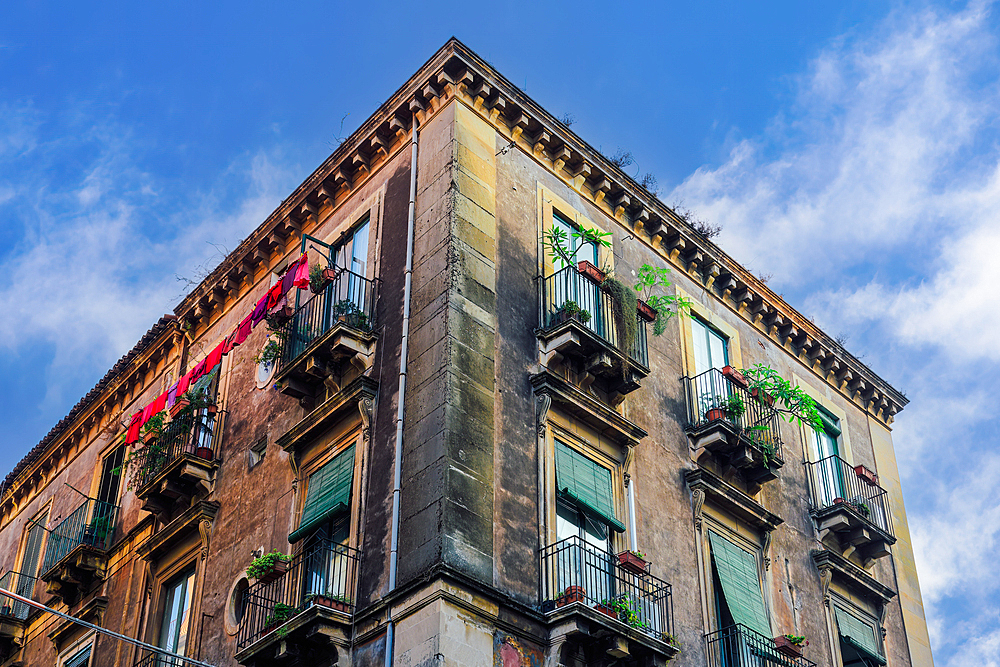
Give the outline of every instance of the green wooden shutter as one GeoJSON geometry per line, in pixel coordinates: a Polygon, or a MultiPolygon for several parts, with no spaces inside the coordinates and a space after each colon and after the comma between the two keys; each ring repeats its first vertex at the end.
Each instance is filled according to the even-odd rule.
{"type": "Polygon", "coordinates": [[[709,531],[712,557],[722,586],[726,603],[735,623],[742,624],[766,637],[772,637],[770,623],[764,604],[759,581],[756,556],[713,532],[709,531]]]}
{"type": "Polygon", "coordinates": [[[289,535],[289,543],[295,543],[340,512],[346,511],[349,507],[353,477],[355,445],[351,445],[328,463],[312,474],[309,478],[305,502],[299,528],[289,535]]]}
{"type": "Polygon", "coordinates": [[[556,441],[556,479],[558,492],[576,504],[583,511],[608,524],[617,532],[624,532],[625,526],[615,518],[613,500],[611,471],[582,455],[566,445],[556,441]]]}
{"type": "Polygon", "coordinates": [[[63,663],[65,667],[82,667],[88,664],[91,653],[92,646],[89,646],[77,653],[63,663]]]}
{"type": "Polygon", "coordinates": [[[840,425],[839,419],[834,415],[819,404],[816,404],[818,414],[823,425],[823,430],[834,439],[841,435],[842,431],[840,425]]]}
{"type": "Polygon", "coordinates": [[[886,661],[880,654],[874,628],[854,615],[835,606],[835,613],[840,636],[855,648],[880,664],[885,665],[886,661]]]}

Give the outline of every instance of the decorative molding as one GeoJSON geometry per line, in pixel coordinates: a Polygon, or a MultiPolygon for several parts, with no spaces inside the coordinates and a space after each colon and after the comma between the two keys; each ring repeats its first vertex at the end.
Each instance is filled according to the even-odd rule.
{"type": "Polygon", "coordinates": [[[206,517],[202,517],[198,525],[202,544],[200,557],[202,561],[206,560],[209,552],[211,532],[213,521],[206,517]]]}
{"type": "Polygon", "coordinates": [[[558,403],[564,411],[592,427],[603,436],[623,447],[638,445],[640,440],[648,435],[646,431],[623,416],[595,397],[584,393],[567,381],[546,369],[529,377],[535,396],[549,396],[552,402],[558,403]]]}
{"type": "Polygon", "coordinates": [[[769,555],[769,550],[772,543],[772,533],[769,531],[764,531],[762,535],[762,558],[765,572],[768,571],[771,563],[771,559],[769,555]]]}
{"type": "Polygon", "coordinates": [[[709,471],[701,468],[685,471],[684,476],[685,480],[692,493],[700,491],[705,495],[705,499],[709,500],[733,516],[764,532],[772,531],[784,521],[780,517],[770,512],[747,495],[709,471]]]}
{"type": "Polygon", "coordinates": [[[694,488],[692,491],[692,508],[693,518],[696,529],[700,532],[703,524],[702,514],[706,495],[704,488],[694,488]]]}
{"type": "Polygon", "coordinates": [[[546,393],[536,396],[536,413],[537,435],[540,439],[546,436],[548,415],[552,402],[552,398],[550,394],[546,393]]]}
{"type": "Polygon", "coordinates": [[[631,470],[631,465],[634,459],[634,445],[627,445],[622,447],[622,451],[625,456],[623,467],[623,476],[624,484],[626,488],[629,486],[631,479],[630,468],[631,470]]]}
{"type": "MultiPolygon", "coordinates": [[[[207,553],[208,541],[212,525],[221,505],[213,501],[200,501],[182,514],[153,534],[136,548],[136,553],[143,559],[149,563],[153,563],[166,554],[182,540],[197,531],[201,542],[201,555],[203,559],[207,553]],[[203,525],[207,522],[208,526],[203,525]]],[[[148,583],[151,587],[152,578],[150,570],[148,583]]]]}
{"type": "Polygon", "coordinates": [[[364,445],[368,446],[370,442],[371,432],[371,424],[374,402],[372,397],[366,396],[358,400],[358,407],[362,422],[362,437],[364,445]]]}
{"type": "Polygon", "coordinates": [[[835,579],[853,594],[869,601],[878,606],[884,606],[897,595],[896,591],[883,584],[859,567],[842,556],[832,551],[826,550],[812,550],[811,555],[812,559],[819,571],[823,585],[824,603],[829,607],[829,583],[835,579]]]}

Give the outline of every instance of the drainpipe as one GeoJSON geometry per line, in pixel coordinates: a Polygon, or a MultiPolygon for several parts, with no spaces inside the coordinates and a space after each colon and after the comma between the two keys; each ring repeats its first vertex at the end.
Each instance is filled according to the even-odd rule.
{"type": "MultiPolygon", "coordinates": [[[[398,383],[398,405],[396,421],[394,471],[390,549],[389,579],[387,596],[393,592],[396,587],[400,517],[400,504],[403,433],[408,348],[415,220],[415,202],[417,182],[417,159],[419,122],[414,114],[411,135],[411,159],[410,192],[408,209],[406,259],[404,278],[403,312],[399,378],[398,383]]],[[[387,610],[387,618],[385,660],[385,667],[392,667],[394,650],[394,622],[392,618],[392,607],[390,603],[387,610]]]]}
{"type": "Polygon", "coordinates": [[[630,532],[630,549],[633,551],[638,551],[636,518],[635,509],[635,493],[634,489],[635,483],[635,479],[630,479],[628,483],[627,494],[628,511],[630,532]]]}

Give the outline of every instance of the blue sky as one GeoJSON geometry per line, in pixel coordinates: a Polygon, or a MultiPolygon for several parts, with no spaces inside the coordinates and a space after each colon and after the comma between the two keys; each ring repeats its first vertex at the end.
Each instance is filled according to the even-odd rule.
{"type": "Polygon", "coordinates": [[[1000,549],[1000,470],[994,378],[1000,367],[1000,349],[992,337],[1000,325],[995,286],[1000,280],[1000,19],[992,3],[841,2],[573,3],[496,2],[477,10],[465,3],[280,3],[104,3],[7,2],[0,9],[0,275],[0,419],[5,426],[0,468],[8,470],[186,290],[259,222],[451,35],[458,36],[554,114],[573,114],[575,131],[608,154],[621,147],[636,156],[632,172],[656,174],[663,201],[679,201],[724,228],[719,244],[755,272],[771,276],[769,284],[911,399],[894,432],[937,665],[1000,666],[1000,582],[994,564],[1000,549]]]}

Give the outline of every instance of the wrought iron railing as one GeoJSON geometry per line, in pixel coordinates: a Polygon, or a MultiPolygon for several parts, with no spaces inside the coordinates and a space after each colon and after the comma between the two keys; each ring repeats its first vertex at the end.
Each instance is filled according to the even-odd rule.
{"type": "Polygon", "coordinates": [[[364,332],[373,330],[375,323],[375,305],[377,297],[377,281],[341,268],[337,278],[331,281],[322,292],[313,296],[298,308],[288,322],[278,330],[282,346],[279,369],[292,362],[308,348],[313,342],[339,323],[364,332]]]}
{"type": "MultiPolygon", "coordinates": [[[[37,578],[11,571],[7,571],[0,579],[0,589],[10,591],[26,598],[34,600],[34,591],[37,578]]],[[[22,620],[26,619],[32,608],[28,604],[0,594],[0,617],[11,617],[22,620]]]]}
{"type": "Polygon", "coordinates": [[[204,408],[196,412],[180,415],[166,424],[162,433],[154,440],[137,449],[129,464],[132,469],[132,488],[140,489],[155,478],[168,464],[186,454],[210,457],[213,435],[216,419],[214,414],[209,414],[204,408]]]}
{"type": "Polygon", "coordinates": [[[822,509],[837,505],[845,507],[890,536],[894,536],[887,493],[882,487],[859,474],[854,467],[838,456],[830,456],[819,461],[808,463],[809,478],[813,494],[813,501],[817,509],[822,509]]]}
{"type": "Polygon", "coordinates": [[[724,420],[739,428],[747,438],[771,457],[782,458],[782,442],[780,437],[778,412],[769,403],[767,397],[755,395],[718,369],[711,369],[694,377],[683,377],[686,398],[688,427],[698,428],[716,420],[724,420]]]}
{"type": "Polygon", "coordinates": [[[313,605],[329,607],[350,614],[354,613],[360,551],[349,546],[323,541],[310,547],[287,563],[286,571],[273,580],[255,582],[244,593],[245,611],[237,637],[237,652],[278,628],[295,616],[313,605]]]}
{"type": "Polygon", "coordinates": [[[184,659],[163,654],[147,649],[140,648],[137,652],[136,659],[132,667],[189,667],[192,663],[184,659]]]}
{"type": "Polygon", "coordinates": [[[93,499],[88,499],[49,533],[42,572],[47,572],[75,548],[81,545],[86,545],[105,551],[110,547],[115,530],[115,524],[118,508],[114,505],[93,499]]]}
{"type": "Polygon", "coordinates": [[[543,611],[550,612],[568,604],[581,603],[639,630],[665,641],[672,632],[673,617],[671,588],[669,584],[647,573],[639,574],[618,566],[614,556],[599,549],[574,536],[543,548],[540,553],[540,595],[543,611]]]}
{"type": "Polygon", "coordinates": [[[793,657],[780,652],[773,639],[763,635],[741,624],[737,624],[716,632],[705,635],[707,659],[707,667],[815,667],[815,663],[803,657],[793,657]]]}
{"type": "Polygon", "coordinates": [[[589,315],[587,322],[580,322],[599,337],[643,366],[648,366],[647,323],[636,315],[638,324],[634,341],[623,341],[613,314],[613,300],[610,294],[575,267],[571,266],[539,280],[540,297],[540,328],[547,329],[559,323],[564,304],[568,301],[574,301],[580,309],[589,315]]]}

